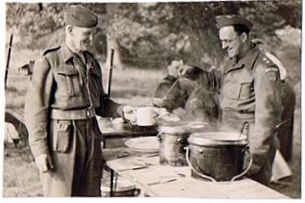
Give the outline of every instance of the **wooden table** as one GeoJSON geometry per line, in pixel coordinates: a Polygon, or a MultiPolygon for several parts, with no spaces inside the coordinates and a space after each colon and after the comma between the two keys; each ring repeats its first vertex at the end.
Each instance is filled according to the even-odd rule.
{"type": "Polygon", "coordinates": [[[140,156],[133,156],[129,149],[115,149],[113,150],[105,150],[106,165],[111,169],[111,182],[113,182],[115,175],[126,178],[134,182],[136,186],[140,188],[145,195],[153,197],[182,197],[193,198],[242,199],[255,199],[259,198],[270,199],[287,199],[288,197],[265,186],[257,182],[247,178],[238,181],[230,182],[220,182],[214,183],[191,177],[190,168],[186,166],[180,167],[175,167],[167,165],[159,165],[159,156],[150,157],[149,154],[140,156]]]}
{"type": "Polygon", "coordinates": [[[137,137],[156,136],[158,133],[157,128],[156,126],[143,128],[131,127],[126,125],[126,127],[119,128],[109,127],[105,127],[101,128],[101,129],[103,136],[103,147],[106,148],[107,144],[107,140],[114,139],[134,138],[137,137]]]}

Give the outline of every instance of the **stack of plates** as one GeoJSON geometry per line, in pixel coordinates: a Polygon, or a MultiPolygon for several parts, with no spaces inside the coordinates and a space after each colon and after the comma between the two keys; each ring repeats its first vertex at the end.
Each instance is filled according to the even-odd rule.
{"type": "Polygon", "coordinates": [[[132,150],[137,152],[146,153],[155,153],[159,152],[159,142],[156,136],[152,136],[150,137],[145,137],[133,138],[126,141],[125,144],[128,147],[132,150]]]}

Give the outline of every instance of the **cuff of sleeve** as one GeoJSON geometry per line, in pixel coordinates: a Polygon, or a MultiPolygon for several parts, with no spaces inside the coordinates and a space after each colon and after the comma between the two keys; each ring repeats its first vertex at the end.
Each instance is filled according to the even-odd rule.
{"type": "Polygon", "coordinates": [[[262,167],[254,164],[252,162],[252,165],[247,173],[247,176],[252,176],[260,172],[262,167]]]}
{"type": "Polygon", "coordinates": [[[31,145],[30,148],[33,155],[36,160],[36,156],[37,157],[43,154],[48,154],[48,148],[46,146],[44,147],[33,145],[31,145]]]}
{"type": "Polygon", "coordinates": [[[121,117],[125,116],[122,114],[124,114],[123,109],[125,105],[121,105],[117,108],[117,112],[120,117],[121,117]]]}

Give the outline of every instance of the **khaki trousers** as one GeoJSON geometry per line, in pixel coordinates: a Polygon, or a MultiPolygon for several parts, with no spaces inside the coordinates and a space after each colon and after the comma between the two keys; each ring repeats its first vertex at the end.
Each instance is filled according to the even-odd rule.
{"type": "Polygon", "coordinates": [[[86,120],[50,120],[49,133],[48,142],[51,156],[53,161],[54,169],[46,173],[41,173],[41,179],[43,186],[45,196],[50,197],[88,196],[87,197],[101,196],[100,188],[102,173],[102,165],[101,134],[97,124],[96,117],[86,120]]]}

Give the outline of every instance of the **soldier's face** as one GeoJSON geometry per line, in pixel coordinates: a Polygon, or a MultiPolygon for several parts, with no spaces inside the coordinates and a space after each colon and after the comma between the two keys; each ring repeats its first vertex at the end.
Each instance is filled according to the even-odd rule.
{"type": "Polygon", "coordinates": [[[71,36],[73,40],[75,48],[76,49],[79,51],[85,51],[89,49],[90,49],[91,45],[92,45],[92,41],[93,35],[92,36],[93,30],[93,28],[85,28],[81,27],[73,26],[73,29],[71,33],[71,36]]]}
{"type": "Polygon", "coordinates": [[[168,74],[174,76],[174,77],[178,77],[181,67],[183,64],[183,62],[182,61],[178,61],[174,60],[167,68],[168,70],[168,74]]]}
{"type": "Polygon", "coordinates": [[[240,53],[242,49],[242,41],[240,37],[235,31],[233,26],[226,26],[219,29],[219,37],[221,41],[222,48],[227,50],[227,52],[230,58],[235,57],[237,57],[240,53]]]}

